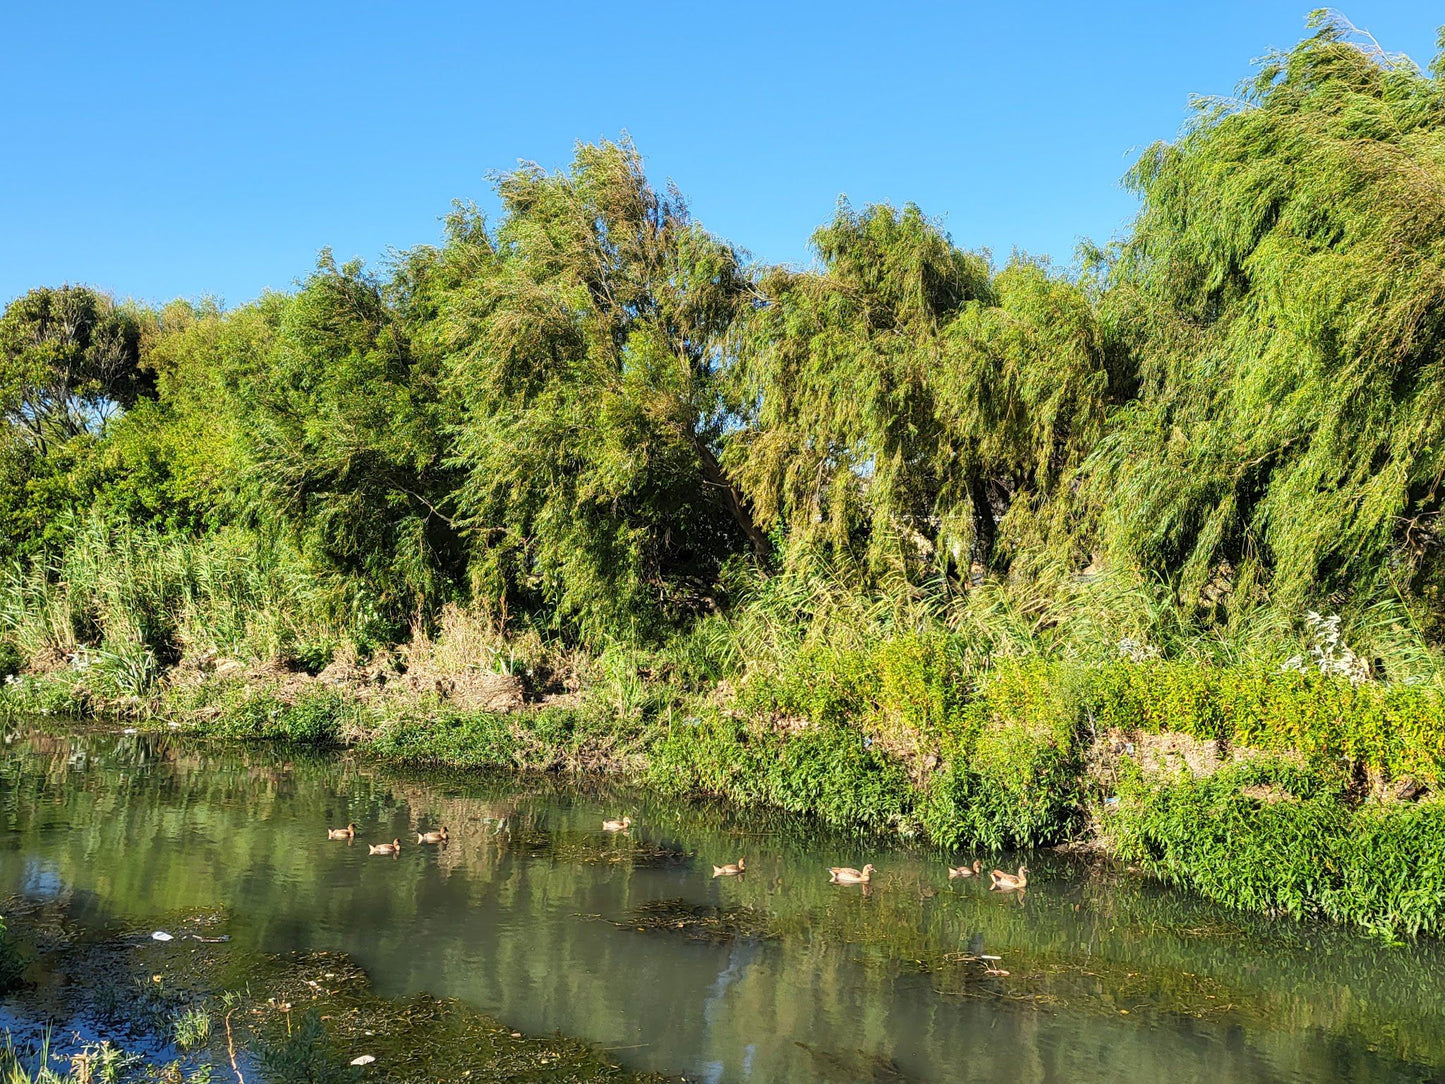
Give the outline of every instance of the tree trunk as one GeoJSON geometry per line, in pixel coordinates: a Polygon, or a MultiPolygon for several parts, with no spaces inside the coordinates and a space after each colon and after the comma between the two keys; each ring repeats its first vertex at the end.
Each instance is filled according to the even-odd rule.
{"type": "Polygon", "coordinates": [[[990,565],[997,533],[995,521],[985,482],[981,475],[974,473],[969,477],[969,492],[974,524],[975,557],[979,564],[986,569],[990,565]]]}
{"type": "Polygon", "coordinates": [[[771,544],[767,536],[756,524],[743,494],[726,474],[713,452],[698,435],[692,434],[692,441],[701,463],[706,483],[721,489],[725,495],[729,511],[750,542],[759,561],[765,561],[771,556],[771,544]]]}

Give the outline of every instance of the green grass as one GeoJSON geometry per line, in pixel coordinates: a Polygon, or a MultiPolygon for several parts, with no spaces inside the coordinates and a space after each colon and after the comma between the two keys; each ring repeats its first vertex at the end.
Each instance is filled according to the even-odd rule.
{"type": "Polygon", "coordinates": [[[212,1031],[212,1021],[209,1011],[203,1006],[190,1006],[176,1015],[173,1025],[173,1035],[176,1046],[183,1051],[193,1051],[206,1046],[210,1039],[212,1031]]]}

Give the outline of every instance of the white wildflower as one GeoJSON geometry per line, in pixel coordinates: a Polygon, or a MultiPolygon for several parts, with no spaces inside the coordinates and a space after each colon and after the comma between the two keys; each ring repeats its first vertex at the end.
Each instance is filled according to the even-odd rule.
{"type": "MultiPolygon", "coordinates": [[[[1313,668],[1323,675],[1343,676],[1356,685],[1371,680],[1370,664],[1342,641],[1341,618],[1337,613],[1326,617],[1315,611],[1309,611],[1304,618],[1313,668]]],[[[1294,656],[1283,665],[1282,670],[1303,672],[1308,666],[1302,656],[1294,656]]]]}
{"type": "Polygon", "coordinates": [[[1131,637],[1125,636],[1117,644],[1120,655],[1134,662],[1140,662],[1160,658],[1160,653],[1157,647],[1145,644],[1131,637]]]}

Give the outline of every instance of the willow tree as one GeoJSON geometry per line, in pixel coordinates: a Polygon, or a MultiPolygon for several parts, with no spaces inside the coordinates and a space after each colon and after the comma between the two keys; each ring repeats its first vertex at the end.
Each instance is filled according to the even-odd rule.
{"type": "Polygon", "coordinates": [[[456,459],[465,473],[455,504],[472,541],[477,594],[506,608],[546,606],[557,624],[594,639],[635,628],[640,632],[710,604],[721,562],[740,549],[766,556],[768,544],[741,492],[719,463],[719,447],[735,413],[723,381],[734,323],[755,295],[737,251],[693,222],[676,191],[660,193],[647,181],[637,152],[628,142],[579,146],[570,171],[552,173],[526,166],[499,179],[504,214],[494,234],[475,218],[459,217],[443,259],[469,268],[443,303],[452,386],[464,406],[456,459]]]}
{"type": "Polygon", "coordinates": [[[325,252],[316,271],[282,309],[276,336],[243,400],[251,431],[249,458],[254,468],[251,485],[321,566],[364,579],[378,608],[400,617],[447,597],[462,561],[459,535],[442,505],[455,480],[450,467],[449,415],[439,393],[439,358],[414,348],[407,311],[423,259],[412,257],[409,274],[386,279],[368,273],[358,262],[339,265],[325,252]]]}
{"type": "Polygon", "coordinates": [[[1023,259],[992,275],[986,256],[961,250],[915,207],[873,206],[856,213],[846,205],[813,239],[822,266],[817,271],[772,273],[762,284],[769,301],[754,314],[736,375],[751,410],[749,427],[734,436],[728,453],[766,525],[784,527],[798,555],[822,549],[869,577],[900,574],[910,580],[941,571],[959,577],[1004,557],[995,550],[1002,525],[1031,518],[1100,429],[1110,383],[1105,350],[1090,300],[1079,287],[1023,259]]]}
{"type": "Polygon", "coordinates": [[[1117,340],[1099,320],[1094,293],[1074,280],[1050,272],[1045,265],[1020,258],[1005,266],[991,281],[992,303],[969,303],[944,330],[939,364],[931,374],[937,408],[963,489],[940,493],[939,516],[941,535],[956,547],[971,539],[980,562],[999,568],[1022,553],[1049,550],[1066,563],[1087,559],[1079,544],[1072,488],[1076,471],[1104,432],[1108,408],[1132,387],[1133,371],[1117,340]],[[967,508],[968,518],[962,521],[954,509],[967,508]]]}
{"type": "Polygon", "coordinates": [[[1253,583],[1286,608],[1302,607],[1313,597],[1375,584],[1383,575],[1402,588],[1439,593],[1445,436],[1445,86],[1438,61],[1433,76],[1356,38],[1347,24],[1317,13],[1312,36],[1288,53],[1267,58],[1236,101],[1205,101],[1178,143],[1151,147],[1129,175],[1143,208],[1110,273],[1109,312],[1136,344],[1140,396],[1117,420],[1090,465],[1083,493],[1104,516],[1106,538],[1116,556],[1171,575],[1186,603],[1253,583]]]}

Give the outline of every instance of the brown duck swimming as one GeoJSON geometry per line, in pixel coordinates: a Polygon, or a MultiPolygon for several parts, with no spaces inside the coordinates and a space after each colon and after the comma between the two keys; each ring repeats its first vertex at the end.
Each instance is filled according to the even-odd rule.
{"type": "Polygon", "coordinates": [[[849,867],[829,867],[830,883],[847,884],[870,884],[872,874],[877,871],[872,864],[866,864],[862,870],[849,867]]]}
{"type": "Polygon", "coordinates": [[[328,828],[328,839],[354,839],[356,832],[356,827],[353,822],[342,828],[328,828]]]}
{"type": "Polygon", "coordinates": [[[719,866],[714,864],[712,867],[712,876],[715,878],[721,876],[731,876],[743,874],[745,871],[745,859],[740,857],[736,863],[719,866]]]}
{"type": "Polygon", "coordinates": [[[1017,874],[1012,874],[996,869],[991,871],[992,889],[1006,891],[1026,888],[1028,868],[1021,865],[1018,870],[1017,874]]]}
{"type": "Polygon", "coordinates": [[[629,829],[632,822],[630,816],[625,816],[620,819],[611,820],[604,820],[602,826],[604,831],[613,832],[623,832],[629,829]]]}
{"type": "Polygon", "coordinates": [[[438,830],[417,833],[417,840],[418,844],[446,844],[449,839],[447,827],[443,826],[438,830]]]}
{"type": "Polygon", "coordinates": [[[385,843],[374,845],[369,845],[369,854],[374,855],[398,855],[400,850],[400,843],[399,839],[395,839],[390,843],[385,843]]]}
{"type": "Polygon", "coordinates": [[[963,878],[981,876],[981,863],[979,859],[975,859],[971,866],[966,865],[957,867],[948,867],[949,879],[963,878]]]}

